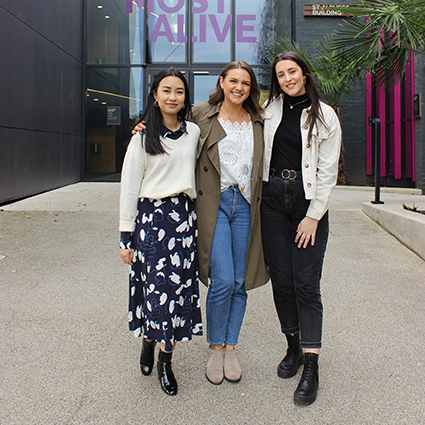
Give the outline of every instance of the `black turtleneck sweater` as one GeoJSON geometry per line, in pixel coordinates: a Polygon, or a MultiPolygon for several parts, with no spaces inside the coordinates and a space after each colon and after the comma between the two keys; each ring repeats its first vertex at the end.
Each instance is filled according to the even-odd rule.
{"type": "Polygon", "coordinates": [[[311,102],[306,93],[300,96],[292,97],[285,94],[284,99],[282,120],[276,131],[274,138],[271,162],[271,168],[280,171],[284,169],[299,171],[301,170],[302,150],[302,146],[300,126],[300,121],[302,110],[310,106],[311,102]],[[291,110],[291,104],[293,108],[291,110]]]}

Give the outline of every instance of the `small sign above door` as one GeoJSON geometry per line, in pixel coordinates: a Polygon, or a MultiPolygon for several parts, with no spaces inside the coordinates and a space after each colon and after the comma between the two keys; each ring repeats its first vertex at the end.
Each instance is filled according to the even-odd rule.
{"type": "Polygon", "coordinates": [[[350,7],[353,5],[345,4],[304,4],[303,12],[304,10],[303,16],[308,17],[335,17],[350,16],[347,14],[339,11],[333,10],[325,10],[324,7],[334,7],[343,8],[350,7]]]}

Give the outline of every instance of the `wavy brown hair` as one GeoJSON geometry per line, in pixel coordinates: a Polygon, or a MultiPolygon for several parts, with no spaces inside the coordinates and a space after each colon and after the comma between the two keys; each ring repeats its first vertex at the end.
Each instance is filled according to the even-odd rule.
{"type": "Polygon", "coordinates": [[[273,99],[278,98],[280,95],[285,96],[279,84],[276,71],[276,65],[281,61],[286,60],[290,60],[296,63],[301,69],[306,81],[305,82],[306,93],[311,102],[311,105],[306,123],[309,127],[308,138],[310,142],[313,128],[319,120],[322,124],[327,128],[319,102],[322,100],[318,91],[314,78],[308,65],[301,55],[293,51],[289,51],[278,54],[273,61],[272,68],[270,90],[269,96],[267,102],[266,107],[271,103],[273,99]]]}
{"type": "Polygon", "coordinates": [[[224,99],[224,94],[220,82],[220,76],[224,80],[230,70],[235,69],[242,69],[246,70],[249,74],[251,79],[250,91],[249,95],[242,105],[247,106],[252,110],[261,114],[264,111],[259,102],[260,102],[261,92],[254,72],[250,65],[243,61],[234,61],[227,64],[222,70],[216,84],[214,91],[210,94],[208,102],[212,105],[220,104],[224,99]]]}

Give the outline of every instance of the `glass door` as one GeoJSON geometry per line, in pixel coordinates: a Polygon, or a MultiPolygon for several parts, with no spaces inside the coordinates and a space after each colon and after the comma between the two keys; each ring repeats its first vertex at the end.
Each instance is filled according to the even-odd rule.
{"type": "Polygon", "coordinates": [[[221,69],[220,70],[204,71],[192,71],[192,77],[193,81],[191,85],[193,104],[195,105],[203,101],[207,101],[211,92],[215,89],[217,82],[221,69]]]}

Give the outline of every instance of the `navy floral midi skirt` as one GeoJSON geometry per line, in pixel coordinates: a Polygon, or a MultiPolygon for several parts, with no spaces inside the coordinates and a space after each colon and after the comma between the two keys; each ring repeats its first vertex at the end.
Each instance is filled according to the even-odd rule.
{"type": "Polygon", "coordinates": [[[175,341],[190,340],[193,335],[202,335],[202,324],[199,297],[199,287],[197,257],[197,227],[196,214],[191,199],[182,194],[177,196],[156,200],[144,198],[139,200],[135,231],[132,240],[134,253],[130,276],[129,313],[129,327],[136,337],[142,336],[147,339],[165,343],[165,351],[171,351],[175,341]]]}

